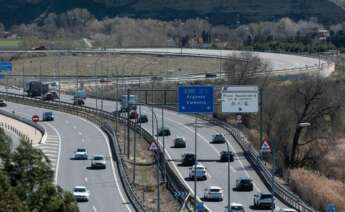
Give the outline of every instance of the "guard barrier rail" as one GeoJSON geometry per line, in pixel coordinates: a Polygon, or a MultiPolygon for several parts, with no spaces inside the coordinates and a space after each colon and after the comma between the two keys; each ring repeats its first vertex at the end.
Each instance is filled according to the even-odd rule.
{"type": "MultiPolygon", "coordinates": [[[[272,187],[272,174],[264,164],[260,157],[259,153],[247,139],[242,132],[229,124],[209,116],[200,115],[199,117],[223,128],[232,135],[232,136],[241,147],[243,150],[247,159],[256,170],[259,175],[265,184],[271,189],[272,187]]],[[[301,212],[315,212],[315,210],[302,201],[300,198],[286,187],[276,182],[274,184],[274,192],[277,197],[283,202],[301,212]]]]}
{"type": "MultiPolygon", "coordinates": [[[[5,92],[0,92],[0,97],[6,99],[9,101],[40,107],[48,108],[69,113],[83,117],[99,125],[108,135],[115,143],[111,142],[112,153],[117,163],[120,177],[127,195],[136,211],[146,211],[146,209],[135,193],[134,190],[124,169],[123,161],[120,156],[120,146],[114,138],[114,131],[111,124],[112,122],[116,121],[116,118],[122,123],[127,125],[145,138],[150,143],[155,141],[155,138],[147,131],[134,122],[131,121],[127,123],[127,119],[123,117],[114,117],[110,112],[101,111],[91,107],[74,105],[70,103],[55,101],[41,101],[43,100],[27,97],[22,95],[5,92]]],[[[177,172],[171,164],[166,161],[161,161],[161,162],[166,164],[167,182],[167,187],[172,193],[177,192],[184,192],[193,193],[188,188],[184,180],[179,178],[177,172]]],[[[191,195],[188,200],[189,204],[193,204],[194,199],[191,195]]],[[[180,197],[178,200],[182,203],[185,200],[180,197]]],[[[162,154],[161,150],[159,150],[158,154],[162,154]]],[[[162,160],[163,160],[163,157],[158,157],[162,160]]],[[[200,198],[196,199],[201,202],[200,198]]]]}

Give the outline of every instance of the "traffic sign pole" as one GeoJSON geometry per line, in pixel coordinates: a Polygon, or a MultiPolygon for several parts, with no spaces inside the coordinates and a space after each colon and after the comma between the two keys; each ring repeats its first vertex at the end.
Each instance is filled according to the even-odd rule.
{"type": "Polygon", "coordinates": [[[197,204],[197,179],[196,174],[197,158],[197,114],[195,114],[195,122],[194,126],[195,134],[195,161],[194,168],[195,166],[194,173],[194,199],[195,197],[194,202],[194,212],[196,212],[197,204]]]}

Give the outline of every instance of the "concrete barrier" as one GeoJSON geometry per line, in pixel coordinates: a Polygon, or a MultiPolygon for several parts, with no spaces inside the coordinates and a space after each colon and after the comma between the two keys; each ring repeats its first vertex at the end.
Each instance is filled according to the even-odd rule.
{"type": "Polygon", "coordinates": [[[0,127],[4,129],[12,132],[16,135],[20,137],[34,145],[41,144],[39,143],[44,143],[47,137],[47,133],[46,133],[44,128],[38,124],[33,123],[32,121],[8,112],[0,110],[0,127]]]}

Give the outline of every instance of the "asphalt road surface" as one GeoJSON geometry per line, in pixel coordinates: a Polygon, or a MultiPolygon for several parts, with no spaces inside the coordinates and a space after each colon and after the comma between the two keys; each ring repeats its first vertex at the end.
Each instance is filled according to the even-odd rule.
{"type": "MultiPolygon", "coordinates": [[[[77,203],[81,211],[90,212],[105,211],[103,212],[114,211],[134,211],[131,206],[121,186],[121,182],[117,173],[116,167],[112,160],[107,137],[97,126],[86,120],[69,114],[54,111],[55,116],[55,120],[51,122],[39,122],[48,131],[48,138],[46,143],[35,146],[41,149],[47,154],[50,159],[56,159],[56,168],[57,184],[66,190],[71,191],[75,185],[83,185],[87,186],[91,193],[89,202],[77,203]],[[90,160],[72,160],[73,152],[79,147],[88,149],[89,155],[100,154],[106,156],[107,167],[103,170],[93,170],[89,168],[90,164],[90,160]],[[53,140],[49,141],[49,137],[56,138],[57,148],[53,140]]],[[[17,114],[30,119],[33,114],[42,114],[42,112],[48,110],[11,103],[9,102],[5,109],[9,111],[15,110],[17,114]]]]}

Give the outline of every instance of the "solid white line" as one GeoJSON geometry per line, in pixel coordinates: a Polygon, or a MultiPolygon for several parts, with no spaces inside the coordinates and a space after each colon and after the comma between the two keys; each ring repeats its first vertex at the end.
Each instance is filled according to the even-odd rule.
{"type": "Polygon", "coordinates": [[[88,178],[86,177],[84,179],[86,183],[88,180],[88,178]]]}
{"type": "MultiPolygon", "coordinates": [[[[96,125],[88,120],[82,118],[78,116],[74,116],[77,118],[87,123],[88,123],[99,131],[103,136],[108,148],[108,152],[110,157],[112,156],[108,138],[106,134],[96,125]]],[[[113,160],[112,159],[110,160],[112,168],[113,176],[114,179],[120,195],[122,202],[125,203],[127,202],[126,199],[125,199],[118,181],[115,171],[113,160]]],[[[128,204],[124,204],[128,210],[128,211],[132,212],[128,204]]]]}

